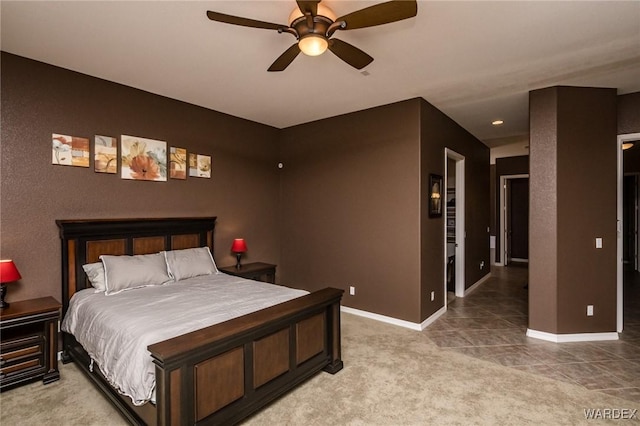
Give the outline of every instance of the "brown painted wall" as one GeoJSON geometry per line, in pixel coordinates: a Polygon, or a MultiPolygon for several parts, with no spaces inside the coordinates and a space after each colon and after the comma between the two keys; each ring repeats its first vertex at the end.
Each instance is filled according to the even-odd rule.
{"type": "Polygon", "coordinates": [[[467,213],[467,245],[466,282],[468,287],[488,273],[489,263],[488,233],[489,217],[489,149],[445,115],[422,99],[409,100],[284,129],[281,136],[282,184],[282,279],[284,283],[298,283],[311,291],[329,285],[347,290],[342,303],[346,306],[413,322],[421,322],[443,306],[444,294],[444,219],[428,219],[426,204],[428,173],[444,174],[444,148],[448,147],[466,157],[467,213]],[[356,286],[356,296],[348,296],[349,286],[356,286]],[[480,272],[479,261],[485,261],[485,269],[480,272]],[[436,292],[435,301],[430,301],[431,290],[436,292]]]}
{"type": "Polygon", "coordinates": [[[8,301],[51,295],[60,300],[60,244],[54,219],[123,217],[199,216],[218,215],[215,257],[219,265],[233,264],[235,260],[229,250],[233,237],[246,237],[249,248],[246,259],[279,263],[279,239],[278,216],[279,174],[276,164],[277,129],[113,83],[30,60],[2,52],[1,58],[2,90],[1,202],[0,211],[1,239],[1,257],[14,259],[24,279],[8,288],[8,301]],[[95,134],[119,137],[123,134],[159,139],[197,153],[212,155],[213,170],[211,179],[189,178],[185,181],[151,182],[123,180],[117,175],[97,174],[92,169],[51,165],[51,136],[54,132],[93,139],[95,134]]]}
{"type": "Polygon", "coordinates": [[[561,308],[558,313],[560,333],[597,332],[610,332],[616,330],[616,258],[617,254],[616,243],[617,168],[616,127],[616,89],[589,89],[562,87],[558,107],[559,124],[558,129],[558,175],[559,208],[558,223],[559,284],[558,301],[561,308]],[[586,317],[586,304],[594,304],[594,317],[586,317]],[[595,249],[595,237],[603,237],[603,249],[595,249]]]}
{"type": "Polygon", "coordinates": [[[557,314],[558,307],[557,296],[558,289],[557,268],[557,235],[558,231],[557,218],[558,203],[556,166],[557,162],[557,88],[549,88],[530,92],[529,100],[530,130],[530,204],[529,231],[531,236],[529,246],[529,328],[540,331],[556,333],[558,329],[557,314]]]}
{"type": "Polygon", "coordinates": [[[419,211],[419,101],[410,100],[283,129],[281,135],[282,187],[281,191],[282,209],[282,281],[286,284],[298,284],[309,290],[330,286],[346,289],[343,305],[414,322],[419,321],[420,228],[419,211]],[[349,285],[357,287],[355,296],[348,296],[349,285]]]}
{"type": "Polygon", "coordinates": [[[490,265],[489,235],[490,215],[489,201],[490,195],[489,148],[428,102],[421,98],[420,105],[421,189],[421,208],[423,212],[421,216],[421,254],[421,320],[425,319],[443,306],[444,294],[444,218],[429,218],[427,213],[428,193],[428,181],[430,172],[444,176],[444,163],[445,147],[450,149],[465,157],[465,228],[466,232],[465,275],[465,288],[468,288],[489,273],[490,265]],[[431,291],[435,291],[435,302],[430,302],[430,296],[431,291]],[[480,270],[480,262],[484,262],[484,268],[480,270]]]}
{"type": "Polygon", "coordinates": [[[629,94],[617,96],[618,119],[617,124],[618,134],[640,133],[640,92],[637,92],[629,94]]]}
{"type": "MultiPolygon", "coordinates": [[[[618,96],[618,134],[623,134],[640,133],[640,92],[618,96]]],[[[633,148],[624,151],[623,157],[624,163],[624,173],[640,173],[640,144],[636,144],[633,148]]]]}
{"type": "Polygon", "coordinates": [[[530,244],[530,329],[555,333],[611,332],[616,328],[616,137],[616,89],[601,89],[566,87],[555,87],[532,92],[530,96],[530,112],[531,150],[530,161],[531,191],[530,222],[532,238],[530,244]],[[594,304],[594,317],[586,317],[587,304],[594,304]],[[603,237],[603,249],[595,249],[595,237],[603,237]]]}

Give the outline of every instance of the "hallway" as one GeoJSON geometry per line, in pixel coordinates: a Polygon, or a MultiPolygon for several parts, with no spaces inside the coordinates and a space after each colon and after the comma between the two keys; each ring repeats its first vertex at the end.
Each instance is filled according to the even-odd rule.
{"type": "Polygon", "coordinates": [[[590,390],[602,392],[640,403],[640,274],[636,272],[625,272],[624,332],[620,334],[620,340],[614,341],[563,343],[553,343],[531,338],[525,335],[528,323],[528,302],[526,285],[528,274],[527,267],[514,266],[502,267],[492,266],[492,277],[465,298],[457,298],[450,302],[446,313],[423,331],[439,347],[506,366],[580,385],[590,390]]]}

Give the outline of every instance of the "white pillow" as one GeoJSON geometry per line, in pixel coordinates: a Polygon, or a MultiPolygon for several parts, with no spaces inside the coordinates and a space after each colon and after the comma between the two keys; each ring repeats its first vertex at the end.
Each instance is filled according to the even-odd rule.
{"type": "Polygon", "coordinates": [[[176,281],[198,276],[214,274],[218,273],[218,271],[210,251],[208,247],[202,247],[198,248],[167,251],[163,252],[165,256],[169,275],[176,281]]]}
{"type": "Polygon", "coordinates": [[[105,292],[106,288],[105,281],[105,276],[104,267],[102,262],[98,262],[94,263],[86,264],[82,266],[91,284],[95,289],[95,293],[105,292]]]}
{"type": "Polygon", "coordinates": [[[164,256],[160,253],[155,254],[128,256],[118,256],[104,255],[100,256],[105,272],[105,279],[106,295],[111,295],[119,293],[123,291],[143,287],[164,284],[172,280],[168,273],[164,256]]]}

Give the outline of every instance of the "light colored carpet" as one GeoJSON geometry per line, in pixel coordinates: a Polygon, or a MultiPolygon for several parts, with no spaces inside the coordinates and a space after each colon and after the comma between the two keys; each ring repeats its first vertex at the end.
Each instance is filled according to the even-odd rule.
{"type": "MultiPolygon", "coordinates": [[[[246,421],[246,425],[524,425],[574,425],[592,423],[585,419],[584,409],[640,409],[632,402],[581,388],[577,386],[500,366],[438,348],[424,334],[343,313],[343,359],[346,367],[335,375],[321,373],[246,421]]],[[[0,393],[0,424],[5,425],[118,425],[126,423],[73,364],[61,365],[61,381],[44,386],[39,382],[0,393]]],[[[598,424],[607,423],[599,419],[598,424]]]]}

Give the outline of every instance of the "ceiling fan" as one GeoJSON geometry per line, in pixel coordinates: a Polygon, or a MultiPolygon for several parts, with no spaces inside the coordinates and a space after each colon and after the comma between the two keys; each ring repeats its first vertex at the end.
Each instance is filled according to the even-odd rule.
{"type": "Polygon", "coordinates": [[[212,11],[207,12],[208,18],[214,21],[241,26],[266,29],[292,34],[298,41],[290,47],[269,67],[268,71],[282,71],[288,67],[301,51],[310,56],[317,56],[329,50],[345,62],[357,69],[362,69],[374,60],[371,56],[352,45],[339,39],[332,37],[336,30],[350,30],[386,24],[414,17],[417,13],[417,2],[413,0],[388,1],[359,10],[337,18],[331,9],[321,4],[321,0],[313,1],[305,1],[297,0],[297,7],[289,16],[289,25],[283,25],[234,16],[212,11]]]}

